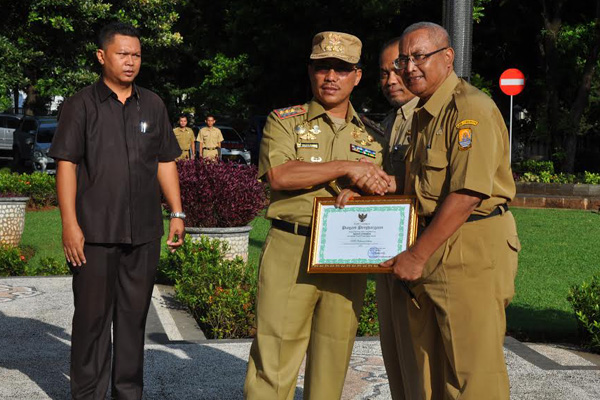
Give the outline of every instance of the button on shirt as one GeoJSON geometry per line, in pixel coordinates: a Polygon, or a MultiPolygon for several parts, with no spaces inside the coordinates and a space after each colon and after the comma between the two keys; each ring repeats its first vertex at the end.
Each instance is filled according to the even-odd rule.
{"type": "Polygon", "coordinates": [[[158,163],[173,161],[181,152],[171,128],[166,108],[160,98],[151,91],[134,85],[132,94],[124,104],[119,101],[116,94],[101,80],[85,88],[64,102],[59,115],[58,125],[49,154],[53,158],[69,161],[78,165],[76,207],[77,219],[88,243],[142,244],[161,237],[163,232],[160,189],[157,175],[158,163]]]}

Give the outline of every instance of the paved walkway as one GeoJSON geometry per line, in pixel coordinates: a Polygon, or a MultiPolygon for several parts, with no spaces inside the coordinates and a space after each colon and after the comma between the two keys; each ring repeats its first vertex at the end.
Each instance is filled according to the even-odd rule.
{"type": "MultiPolygon", "coordinates": [[[[47,278],[0,278],[0,399],[14,400],[69,399],[69,377],[70,323],[73,311],[70,277],[51,277],[47,278]]],[[[250,344],[250,340],[222,341],[206,341],[194,322],[173,302],[169,288],[158,285],[155,289],[147,327],[145,382],[145,400],[166,400],[241,399],[243,382],[250,344]]],[[[504,347],[510,375],[512,399],[585,400],[600,399],[600,359],[596,356],[578,352],[561,346],[524,343],[508,338],[504,347]]],[[[356,341],[347,379],[343,399],[391,399],[378,340],[367,340],[356,341]]],[[[303,379],[301,374],[296,391],[296,399],[301,399],[303,379]]]]}

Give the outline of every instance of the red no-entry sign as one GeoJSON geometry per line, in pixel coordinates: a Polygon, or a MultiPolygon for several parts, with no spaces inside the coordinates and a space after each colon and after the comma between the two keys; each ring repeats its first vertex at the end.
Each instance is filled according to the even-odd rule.
{"type": "Polygon", "coordinates": [[[503,72],[500,77],[500,87],[503,92],[507,95],[513,96],[521,93],[524,88],[525,84],[525,80],[524,75],[520,70],[514,68],[510,68],[503,72]]]}

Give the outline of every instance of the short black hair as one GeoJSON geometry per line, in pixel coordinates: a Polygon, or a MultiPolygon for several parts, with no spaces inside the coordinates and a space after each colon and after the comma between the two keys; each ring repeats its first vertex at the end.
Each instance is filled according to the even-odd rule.
{"type": "Polygon", "coordinates": [[[185,114],[181,114],[178,116],[178,120],[182,118],[184,118],[188,119],[187,115],[185,114]]]}
{"type": "Polygon", "coordinates": [[[138,30],[132,25],[120,22],[113,22],[108,24],[103,27],[98,35],[97,42],[98,48],[105,50],[107,45],[111,42],[115,35],[120,34],[120,35],[134,37],[140,39],[140,34],[138,30]]]}
{"type": "Polygon", "coordinates": [[[216,120],[215,116],[213,114],[209,114],[206,116],[206,120],[210,118],[214,118],[212,119],[216,120]]]}

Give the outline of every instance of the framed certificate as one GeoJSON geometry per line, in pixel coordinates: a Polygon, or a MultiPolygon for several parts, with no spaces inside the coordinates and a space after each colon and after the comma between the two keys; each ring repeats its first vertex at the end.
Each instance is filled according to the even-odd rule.
{"type": "Polygon", "coordinates": [[[313,206],[313,218],[308,271],[310,273],[390,273],[392,268],[379,267],[378,264],[391,258],[405,250],[415,242],[417,228],[416,201],[415,196],[366,196],[353,199],[342,209],[335,208],[335,198],[327,197],[316,197],[313,206]]]}

